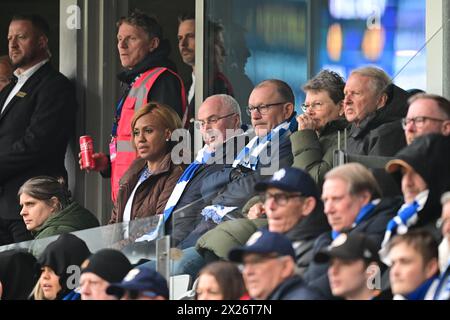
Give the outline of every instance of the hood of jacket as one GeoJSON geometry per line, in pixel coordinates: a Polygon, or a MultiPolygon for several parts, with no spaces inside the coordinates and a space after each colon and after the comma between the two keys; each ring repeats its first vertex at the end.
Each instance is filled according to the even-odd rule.
{"type": "MultiPolygon", "coordinates": [[[[410,145],[401,150],[395,155],[394,159],[401,160],[411,166],[424,180],[427,184],[429,191],[428,199],[422,211],[428,213],[420,215],[420,226],[440,217],[442,207],[440,201],[440,197],[442,193],[450,189],[450,138],[439,134],[429,134],[415,139],[410,145]]],[[[399,169],[393,173],[394,178],[400,183],[402,175],[399,169]]]]}
{"type": "Polygon", "coordinates": [[[137,65],[131,69],[125,70],[119,73],[117,77],[122,82],[130,85],[138,75],[152,68],[159,67],[166,67],[170,69],[175,72],[177,71],[175,65],[169,58],[169,56],[171,49],[169,41],[166,39],[162,39],[159,46],[154,51],[150,53],[141,61],[137,65]]]}
{"type": "Polygon", "coordinates": [[[1,300],[26,300],[37,281],[37,272],[38,270],[35,257],[29,252],[14,249],[9,251],[0,252],[0,281],[2,285],[3,291],[2,295],[0,297],[1,300]]]}
{"type": "Polygon", "coordinates": [[[59,280],[62,290],[58,293],[58,297],[61,297],[71,291],[67,288],[68,279],[72,274],[68,273],[67,267],[72,266],[81,266],[84,260],[90,256],[91,254],[85,242],[71,233],[66,233],[59,236],[58,239],[48,244],[37,260],[40,267],[48,266],[59,276],[59,280]]]}

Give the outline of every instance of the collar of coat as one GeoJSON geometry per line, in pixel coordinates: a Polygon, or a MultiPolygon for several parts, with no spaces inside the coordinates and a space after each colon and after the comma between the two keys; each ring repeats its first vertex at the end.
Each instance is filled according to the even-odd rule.
{"type": "MultiPolygon", "coordinates": [[[[120,180],[120,184],[126,183],[128,181],[133,181],[138,179],[140,174],[145,166],[147,165],[147,161],[141,158],[136,158],[130,166],[130,167],[125,173],[120,180]]],[[[169,151],[161,161],[158,166],[155,170],[151,171],[151,176],[155,176],[171,171],[174,165],[171,160],[171,154],[169,151]]]]}

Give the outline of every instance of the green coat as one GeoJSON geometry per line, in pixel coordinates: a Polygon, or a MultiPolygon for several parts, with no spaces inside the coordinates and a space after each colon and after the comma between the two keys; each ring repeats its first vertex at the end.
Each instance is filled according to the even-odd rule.
{"type": "MultiPolygon", "coordinates": [[[[348,125],[347,121],[344,119],[338,119],[327,124],[319,135],[313,130],[308,129],[294,132],[290,137],[294,159],[293,167],[299,168],[307,171],[318,185],[322,186],[325,174],[333,167],[333,154],[338,146],[338,131],[343,131],[348,125]]],[[[341,132],[340,141],[341,139],[341,148],[344,148],[344,134],[341,132]]]]}
{"type": "Polygon", "coordinates": [[[267,219],[257,219],[251,220],[244,218],[222,222],[218,226],[204,234],[203,236],[198,239],[196,246],[197,251],[202,255],[205,250],[209,250],[222,259],[228,260],[228,254],[231,249],[235,247],[244,245],[253,233],[257,231],[260,228],[267,226],[267,219]]]}
{"type": "Polygon", "coordinates": [[[51,216],[39,227],[32,232],[35,239],[40,239],[52,236],[81,230],[91,228],[98,227],[99,223],[96,217],[89,211],[74,201],[70,205],[61,211],[51,216]]]}

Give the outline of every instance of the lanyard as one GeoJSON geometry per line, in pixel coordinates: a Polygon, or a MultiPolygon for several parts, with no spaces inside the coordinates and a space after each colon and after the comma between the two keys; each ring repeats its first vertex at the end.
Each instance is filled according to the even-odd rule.
{"type": "Polygon", "coordinates": [[[123,106],[124,103],[131,89],[135,82],[141,75],[142,74],[139,74],[128,87],[122,96],[122,97],[119,101],[116,107],[116,110],[112,128],[111,134],[112,138],[117,136],[117,130],[120,119],[123,106]]]}

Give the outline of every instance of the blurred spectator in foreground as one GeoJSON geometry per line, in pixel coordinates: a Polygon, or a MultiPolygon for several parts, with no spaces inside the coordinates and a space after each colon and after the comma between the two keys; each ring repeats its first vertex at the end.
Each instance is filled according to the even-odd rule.
{"type": "MultiPolygon", "coordinates": [[[[375,242],[379,249],[388,221],[392,218],[402,202],[402,198],[381,198],[381,191],[372,173],[360,163],[350,163],[333,168],[325,176],[325,181],[323,186],[322,197],[325,213],[332,230],[323,234],[317,238],[313,250],[314,254],[328,246],[343,232],[350,233],[357,232],[364,233],[375,242]]],[[[328,264],[312,262],[306,271],[304,276],[309,285],[318,289],[325,298],[333,298],[327,273],[328,264]]]]}
{"type": "Polygon", "coordinates": [[[121,282],[111,283],[106,290],[107,294],[112,295],[122,300],[169,300],[169,290],[166,279],[159,273],[152,269],[144,267],[136,267],[138,268],[131,269],[121,282]]]}
{"type": "Polygon", "coordinates": [[[111,249],[102,249],[97,252],[84,261],[82,265],[80,281],[80,291],[82,300],[115,300],[116,297],[107,293],[106,290],[111,283],[121,282],[132,267],[130,262],[124,254],[117,250],[111,249]]]}
{"type": "Polygon", "coordinates": [[[347,300],[371,300],[380,293],[376,289],[376,277],[381,277],[380,270],[380,263],[378,255],[378,249],[375,243],[363,233],[350,233],[352,234],[341,233],[332,243],[330,246],[318,252],[314,258],[316,262],[322,263],[329,262],[328,274],[331,290],[334,296],[343,298],[347,300]]]}
{"type": "Polygon", "coordinates": [[[222,261],[218,261],[209,264],[202,269],[199,273],[196,288],[196,300],[239,300],[245,293],[245,287],[242,275],[237,266],[230,262],[222,261]]]}
{"type": "Polygon", "coordinates": [[[65,233],[59,236],[57,240],[49,244],[38,258],[38,263],[41,268],[41,272],[40,277],[32,293],[34,300],[62,300],[67,296],[71,296],[75,293],[72,291],[78,287],[78,272],[82,262],[91,254],[85,242],[74,235],[65,233]]]}
{"type": "Polygon", "coordinates": [[[438,261],[438,245],[436,241],[430,233],[424,230],[417,229],[402,235],[398,235],[392,239],[388,247],[388,261],[390,268],[389,272],[391,289],[394,296],[394,300],[431,300],[438,281],[439,268],[438,261]]]}
{"type": "Polygon", "coordinates": [[[264,229],[253,234],[244,246],[232,249],[229,254],[229,260],[242,264],[244,281],[250,297],[256,300],[315,300],[320,299],[319,294],[309,288],[302,278],[295,273],[295,253],[290,240],[280,233],[274,233],[264,229]]]}
{"type": "Polygon", "coordinates": [[[0,252],[0,300],[26,300],[29,296],[37,279],[36,258],[31,253],[14,249],[2,252],[0,252]]]}

